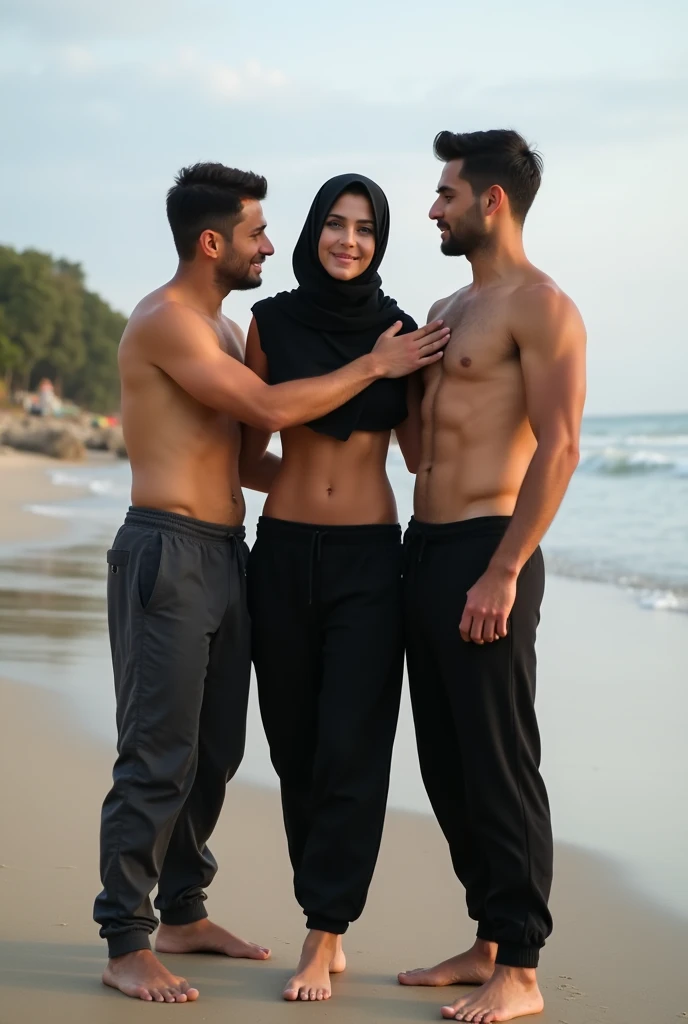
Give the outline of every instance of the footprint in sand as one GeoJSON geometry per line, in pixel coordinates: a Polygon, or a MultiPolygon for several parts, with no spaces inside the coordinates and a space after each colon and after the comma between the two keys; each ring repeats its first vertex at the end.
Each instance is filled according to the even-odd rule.
{"type": "Polygon", "coordinates": [[[572,1001],[585,996],[585,993],[571,985],[564,983],[557,985],[557,989],[565,994],[566,1001],[572,1001]]]}

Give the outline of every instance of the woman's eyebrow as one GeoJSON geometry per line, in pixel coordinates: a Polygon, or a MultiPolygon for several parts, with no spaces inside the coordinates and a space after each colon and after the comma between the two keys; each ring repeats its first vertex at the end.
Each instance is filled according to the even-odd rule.
{"type": "MultiPolygon", "coordinates": [[[[335,211],[331,211],[328,217],[336,217],[337,219],[345,221],[351,219],[335,211]]],[[[356,220],[356,224],[364,224],[374,226],[374,220],[365,218],[356,220]]]]}

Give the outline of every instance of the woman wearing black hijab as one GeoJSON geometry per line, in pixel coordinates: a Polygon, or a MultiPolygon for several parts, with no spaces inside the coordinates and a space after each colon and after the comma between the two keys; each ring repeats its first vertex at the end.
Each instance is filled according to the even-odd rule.
{"type": "MultiPolygon", "coordinates": [[[[384,468],[392,429],[396,429],[410,469],[416,460],[407,410],[407,379],[379,381],[335,411],[311,423],[282,432],[283,460],[268,496],[248,568],[249,605],[253,624],[253,649],[262,718],[279,779],[296,896],[306,915],[309,930],[297,973],[283,992],[286,999],[326,999],[331,995],[330,973],[345,969],[340,937],[363,910],[381,839],[402,681],[401,534],[393,492],[384,468]]],[[[270,384],[327,373],[370,351],[381,332],[415,331],[416,323],[382,292],[378,271],[389,238],[388,202],[379,186],[361,175],[347,174],[329,180],[317,193],[292,257],[298,288],[256,303],[248,337],[247,364],[270,384]]],[[[247,429],[242,456],[254,465],[266,450],[269,436],[247,429]]]]}

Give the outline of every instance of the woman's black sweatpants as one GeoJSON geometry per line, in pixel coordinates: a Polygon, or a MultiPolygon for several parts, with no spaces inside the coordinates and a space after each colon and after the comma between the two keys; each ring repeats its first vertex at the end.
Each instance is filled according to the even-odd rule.
{"type": "Polygon", "coordinates": [[[548,903],[552,874],[552,839],[548,799],[539,770],[540,741],[534,706],[536,667],[535,640],[544,588],[544,566],[539,547],[521,570],[506,637],[483,645],[462,640],[459,629],[468,591],[484,573],[508,525],[509,517],[486,517],[447,524],[427,524],[412,520],[405,537],[405,621],[408,671],[421,769],[427,792],[450,849],[455,872],[465,888],[469,915],[478,922],[478,937],[498,944],[497,963],[517,967],[535,967],[552,924],[548,903]]]}
{"type": "Polygon", "coordinates": [[[297,899],[307,917],[307,927],[341,935],[362,912],[378,854],[387,799],[392,750],[398,715],[403,670],[401,529],[396,525],[318,526],[261,517],[248,568],[248,590],[252,629],[252,654],[256,670],[261,712],[273,764],[280,779],[284,819],[297,899]]]}

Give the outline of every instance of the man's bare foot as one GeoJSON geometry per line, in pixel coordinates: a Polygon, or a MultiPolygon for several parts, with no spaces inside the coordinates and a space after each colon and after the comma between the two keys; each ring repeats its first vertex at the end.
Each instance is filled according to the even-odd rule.
{"type": "Polygon", "coordinates": [[[518,968],[496,965],[492,978],[477,991],[458,1000],[454,1005],[442,1007],[442,1016],[447,1019],[466,1022],[473,1024],[490,1024],[512,1020],[519,1017],[538,1014],[544,1009],[544,1001],[537,984],[535,969],[518,968]]]}
{"type": "Polygon", "coordinates": [[[118,990],[127,996],[145,1001],[180,1003],[197,1000],[199,994],[198,990],[189,986],[185,979],[172,975],[150,950],[141,950],[114,958],[109,961],[102,978],[104,984],[118,990]]]}
{"type": "Polygon", "coordinates": [[[317,1001],[326,1000],[331,997],[330,973],[340,973],[346,969],[346,959],[343,952],[341,936],[311,929],[305,941],[296,974],[291,978],[283,992],[284,999],[290,1001],[317,1001]]]}
{"type": "Polygon", "coordinates": [[[188,925],[173,926],[160,924],[155,944],[156,952],[177,954],[202,953],[215,953],[235,958],[244,958],[258,960],[269,959],[270,950],[239,938],[208,919],[204,919],[188,925]]]}
{"type": "Polygon", "coordinates": [[[470,950],[428,969],[421,968],[399,974],[398,979],[401,984],[411,986],[435,986],[439,987],[460,984],[472,984],[481,985],[490,980],[494,972],[497,944],[478,939],[470,950]]]}

